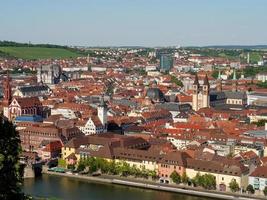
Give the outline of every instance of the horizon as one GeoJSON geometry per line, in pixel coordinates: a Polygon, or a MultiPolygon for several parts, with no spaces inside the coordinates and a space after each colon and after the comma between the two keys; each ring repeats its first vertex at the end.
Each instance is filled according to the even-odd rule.
{"type": "Polygon", "coordinates": [[[213,48],[234,47],[239,47],[243,48],[250,47],[267,47],[267,44],[253,44],[249,45],[241,44],[236,45],[232,44],[225,44],[219,45],[215,44],[199,46],[195,45],[186,46],[182,46],[176,45],[178,46],[173,45],[165,46],[150,46],[132,45],[124,45],[118,46],[114,45],[106,46],[108,45],[95,46],[77,45],[55,44],[57,43],[32,43],[31,41],[25,42],[27,41],[20,41],[22,42],[7,40],[0,40],[0,44],[2,42],[9,42],[21,44],[38,45],[55,45],[65,47],[63,46],[70,47],[77,47],[96,48],[138,48],[178,48],[176,47],[183,48],[213,48]]]}
{"type": "Polygon", "coordinates": [[[31,0],[21,3],[21,0],[15,0],[10,2],[6,1],[1,3],[1,7],[6,8],[0,13],[1,23],[0,40],[4,40],[28,43],[29,42],[36,44],[52,44],[72,46],[101,47],[142,46],[142,47],[195,46],[201,47],[206,46],[250,46],[263,45],[267,44],[267,39],[265,35],[267,28],[263,25],[267,21],[267,17],[264,13],[267,2],[260,0],[248,1],[250,0],[239,0],[233,1],[229,0],[221,1],[204,0],[200,2],[192,0],[183,0],[177,1],[171,0],[167,0],[163,2],[159,0],[150,0],[146,1],[138,0],[127,2],[120,0],[105,0],[93,1],[77,0],[74,2],[70,0],[60,1],[56,1],[48,0],[44,2],[38,2],[31,0]]]}

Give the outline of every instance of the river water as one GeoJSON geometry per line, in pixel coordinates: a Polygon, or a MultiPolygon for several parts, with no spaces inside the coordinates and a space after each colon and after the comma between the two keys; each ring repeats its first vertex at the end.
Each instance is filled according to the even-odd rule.
{"type": "Polygon", "coordinates": [[[33,179],[24,179],[23,189],[25,193],[34,196],[39,197],[54,197],[61,200],[126,200],[211,200],[210,198],[206,198],[193,196],[185,195],[174,193],[150,190],[118,185],[99,183],[91,182],[83,180],[69,178],[65,177],[51,176],[43,174],[44,176],[33,179]]]}

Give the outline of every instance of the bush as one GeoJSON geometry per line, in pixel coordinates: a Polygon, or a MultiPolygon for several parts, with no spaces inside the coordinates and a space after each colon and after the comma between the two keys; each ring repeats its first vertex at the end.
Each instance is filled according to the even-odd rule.
{"type": "Polygon", "coordinates": [[[74,170],[75,170],[75,165],[71,164],[68,164],[67,167],[67,169],[74,170]]]}

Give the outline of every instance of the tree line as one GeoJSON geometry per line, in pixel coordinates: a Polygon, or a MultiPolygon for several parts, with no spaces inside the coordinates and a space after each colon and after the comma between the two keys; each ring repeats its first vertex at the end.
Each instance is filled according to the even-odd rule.
{"type": "MultiPolygon", "coordinates": [[[[76,170],[79,172],[92,174],[96,172],[98,172],[102,174],[119,175],[127,177],[128,176],[132,176],[142,178],[150,178],[154,179],[158,178],[156,171],[145,169],[144,165],[140,168],[135,165],[132,165],[132,166],[124,161],[123,162],[119,161],[113,161],[115,160],[109,161],[108,160],[101,158],[90,157],[88,158],[82,158],[79,162],[76,170]]],[[[72,165],[68,165],[67,167],[74,170],[76,166],[72,165]]]]}
{"type": "Polygon", "coordinates": [[[11,41],[7,41],[3,40],[5,41],[0,41],[0,46],[5,47],[37,47],[52,48],[66,48],[66,49],[70,47],[58,45],[52,44],[38,44],[24,43],[20,43],[11,41]]]}

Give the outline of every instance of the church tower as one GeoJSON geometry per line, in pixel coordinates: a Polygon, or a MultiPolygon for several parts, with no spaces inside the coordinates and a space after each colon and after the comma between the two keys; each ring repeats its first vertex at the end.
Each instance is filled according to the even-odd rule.
{"type": "Polygon", "coordinates": [[[200,109],[201,108],[209,107],[210,103],[210,87],[207,75],[205,76],[204,81],[202,86],[201,87],[198,80],[198,76],[196,74],[195,80],[193,84],[193,94],[192,105],[192,109],[196,111],[200,109]]]}
{"type": "Polygon", "coordinates": [[[210,103],[210,94],[209,96],[210,87],[207,75],[207,73],[204,79],[204,82],[202,88],[202,107],[209,107],[210,103]]]}
{"type": "Polygon", "coordinates": [[[9,119],[10,117],[9,110],[9,106],[11,102],[12,98],[12,94],[11,87],[10,82],[11,84],[11,78],[9,76],[9,72],[7,72],[7,76],[4,82],[4,94],[3,105],[4,103],[3,109],[3,113],[5,117],[9,119]]]}
{"type": "Polygon", "coordinates": [[[98,116],[98,117],[100,120],[102,124],[102,125],[107,126],[107,107],[104,100],[104,97],[102,97],[100,103],[97,108],[98,116]]]}
{"type": "Polygon", "coordinates": [[[232,85],[232,90],[233,92],[237,92],[237,80],[236,75],[236,71],[235,68],[233,74],[234,72],[233,76],[232,85]]]}
{"type": "Polygon", "coordinates": [[[198,109],[198,100],[199,88],[199,84],[198,77],[196,74],[195,79],[193,85],[193,93],[192,106],[193,110],[197,111],[198,109]]]}
{"type": "Polygon", "coordinates": [[[216,90],[219,92],[223,91],[222,90],[222,82],[221,75],[221,71],[219,71],[218,76],[216,83],[216,90]]]}

